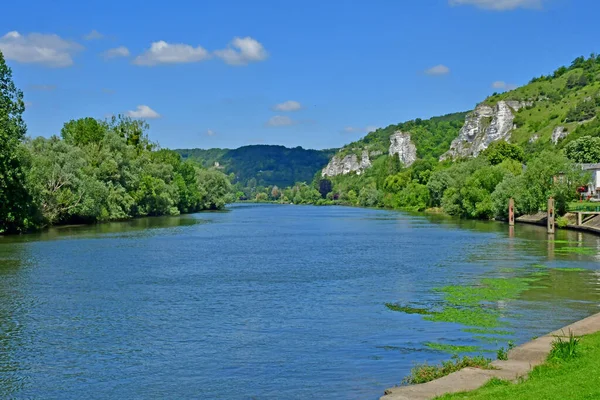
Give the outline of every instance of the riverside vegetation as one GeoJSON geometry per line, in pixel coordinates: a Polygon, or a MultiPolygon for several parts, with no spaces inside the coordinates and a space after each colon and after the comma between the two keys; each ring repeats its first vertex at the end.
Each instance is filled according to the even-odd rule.
{"type": "Polygon", "coordinates": [[[358,155],[365,150],[375,155],[371,166],[360,173],[353,172],[326,178],[319,175],[310,183],[298,183],[285,189],[275,186],[259,186],[238,188],[237,196],[258,201],[272,201],[299,204],[334,204],[414,210],[439,209],[456,216],[479,219],[506,218],[508,198],[515,197],[516,215],[534,213],[545,209],[548,196],[554,196],[559,213],[565,213],[569,203],[578,198],[576,187],[587,184],[589,178],[575,163],[600,163],[600,120],[597,116],[600,108],[600,56],[593,54],[589,58],[579,57],[567,67],[560,67],[552,74],[532,79],[529,84],[511,91],[490,96],[481,104],[493,106],[502,101],[516,101],[527,105],[515,111],[514,124],[509,143],[503,140],[493,142],[476,157],[440,161],[440,156],[449,149],[451,140],[456,139],[468,113],[457,113],[425,120],[418,119],[371,132],[362,139],[346,146],[338,152],[339,159],[352,153],[358,155]],[[396,130],[409,133],[416,147],[417,160],[408,167],[402,164],[396,155],[391,156],[387,153],[390,137],[396,130]],[[560,174],[564,179],[553,179],[560,174]]]}
{"type": "Polygon", "coordinates": [[[142,216],[173,215],[223,207],[229,199],[230,183],[227,176],[218,171],[205,169],[199,164],[189,161],[183,162],[177,152],[161,149],[150,141],[146,133],[148,124],[121,115],[102,122],[89,117],[66,122],[59,136],[31,138],[26,137],[26,125],[22,116],[25,109],[23,94],[14,84],[11,71],[0,52],[0,233],[15,233],[29,231],[56,224],[82,223],[121,220],[142,216]]]}

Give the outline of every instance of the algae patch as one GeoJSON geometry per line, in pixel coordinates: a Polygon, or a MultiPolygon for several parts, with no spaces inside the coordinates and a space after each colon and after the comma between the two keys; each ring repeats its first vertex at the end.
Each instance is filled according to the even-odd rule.
{"type": "Polygon", "coordinates": [[[482,351],[482,348],[478,346],[466,346],[454,345],[438,343],[431,342],[427,342],[423,344],[429,348],[433,350],[444,352],[452,354],[467,353],[479,352],[482,351]]]}
{"type": "Polygon", "coordinates": [[[406,314],[410,314],[429,315],[433,313],[427,309],[408,306],[403,306],[398,304],[392,303],[385,303],[385,305],[389,310],[398,312],[402,312],[406,314]]]}

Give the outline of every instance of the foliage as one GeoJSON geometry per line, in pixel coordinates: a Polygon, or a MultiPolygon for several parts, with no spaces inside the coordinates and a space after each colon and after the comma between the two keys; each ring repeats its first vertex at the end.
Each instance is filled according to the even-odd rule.
{"type": "Polygon", "coordinates": [[[225,173],[234,175],[233,183],[248,196],[255,194],[253,189],[271,186],[289,187],[298,182],[311,182],[317,172],[325,166],[336,151],[336,149],[319,150],[307,150],[300,147],[292,148],[287,148],[283,146],[253,145],[231,150],[227,149],[185,149],[175,150],[185,159],[195,160],[207,168],[213,167],[216,162],[225,173]]]}
{"type": "Polygon", "coordinates": [[[565,153],[568,158],[577,163],[600,163],[600,137],[585,136],[569,143],[565,147],[565,153]]]}
{"type": "MultiPolygon", "coordinates": [[[[569,330],[569,335],[567,340],[560,336],[556,336],[552,343],[552,347],[548,357],[549,360],[558,360],[567,361],[577,356],[578,356],[578,351],[580,339],[575,336],[573,331],[569,330]]],[[[564,331],[563,334],[564,337],[564,331]]]]}
{"type": "Polygon", "coordinates": [[[441,364],[435,365],[430,365],[426,363],[413,367],[409,376],[405,377],[403,381],[404,384],[419,384],[428,382],[448,375],[452,373],[468,367],[486,369],[492,369],[491,360],[481,356],[471,357],[465,356],[461,358],[454,356],[451,360],[442,362],[441,364]]]}
{"type": "Polygon", "coordinates": [[[558,400],[567,399],[574,400],[595,399],[600,398],[600,387],[596,381],[600,373],[600,366],[598,362],[600,355],[600,333],[595,333],[580,338],[577,345],[574,345],[576,357],[559,360],[551,357],[545,364],[535,367],[526,379],[519,380],[515,383],[497,380],[487,384],[481,388],[474,391],[457,393],[440,396],[438,400],[468,399],[477,400],[520,400],[539,399],[558,400]]]}
{"type": "Polygon", "coordinates": [[[156,146],[149,141],[146,122],[123,116],[113,117],[105,122],[86,117],[64,123],[60,137],[25,139],[26,127],[21,116],[24,110],[23,95],[13,84],[10,72],[0,52],[0,232],[20,232],[55,224],[118,220],[150,215],[174,215],[208,209],[222,209],[230,195],[231,187],[228,177],[218,171],[205,169],[193,162],[183,162],[179,154],[169,150],[155,150],[156,146]]]}
{"type": "Polygon", "coordinates": [[[495,165],[499,164],[508,159],[517,161],[521,162],[525,160],[523,149],[519,146],[502,140],[500,141],[492,142],[488,148],[484,150],[483,155],[487,158],[491,165],[495,165]]]}
{"type": "Polygon", "coordinates": [[[508,348],[506,349],[503,347],[497,350],[497,359],[500,360],[508,360],[508,355],[511,349],[512,350],[513,349],[515,345],[514,344],[512,341],[509,341],[508,344],[508,348]]]}

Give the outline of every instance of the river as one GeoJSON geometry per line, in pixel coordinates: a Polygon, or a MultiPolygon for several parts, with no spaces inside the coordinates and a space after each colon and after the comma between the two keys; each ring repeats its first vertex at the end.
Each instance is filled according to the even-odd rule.
{"type": "Polygon", "coordinates": [[[445,217],[355,208],[267,205],[233,205],[223,212],[146,219],[90,226],[57,228],[37,234],[0,238],[0,398],[91,398],[321,399],[377,399],[385,388],[398,384],[416,362],[448,360],[450,355],[424,345],[429,342],[478,345],[492,352],[499,344],[481,341],[461,324],[428,320],[422,315],[390,311],[385,303],[440,306],[443,294],[435,289],[449,285],[476,285],[482,278],[532,274],[532,265],[543,264],[549,271],[516,298],[490,305],[500,310],[503,326],[513,331],[508,338],[519,344],[596,312],[600,303],[599,262],[600,236],[561,231],[550,241],[543,228],[518,224],[512,232],[502,223],[461,221],[445,217]],[[583,252],[559,251],[564,245],[585,248],[583,252]]]}

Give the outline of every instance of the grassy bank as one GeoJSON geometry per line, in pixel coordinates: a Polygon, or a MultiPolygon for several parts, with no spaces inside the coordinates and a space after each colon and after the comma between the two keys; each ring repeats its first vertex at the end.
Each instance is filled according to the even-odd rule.
{"type": "Polygon", "coordinates": [[[512,383],[497,379],[493,379],[480,389],[470,392],[464,392],[446,395],[436,398],[440,400],[471,399],[482,400],[521,400],[538,399],[555,400],[600,399],[600,333],[583,336],[577,346],[577,354],[573,357],[554,357],[552,353],[546,363],[533,369],[528,378],[517,383],[512,383]]]}

